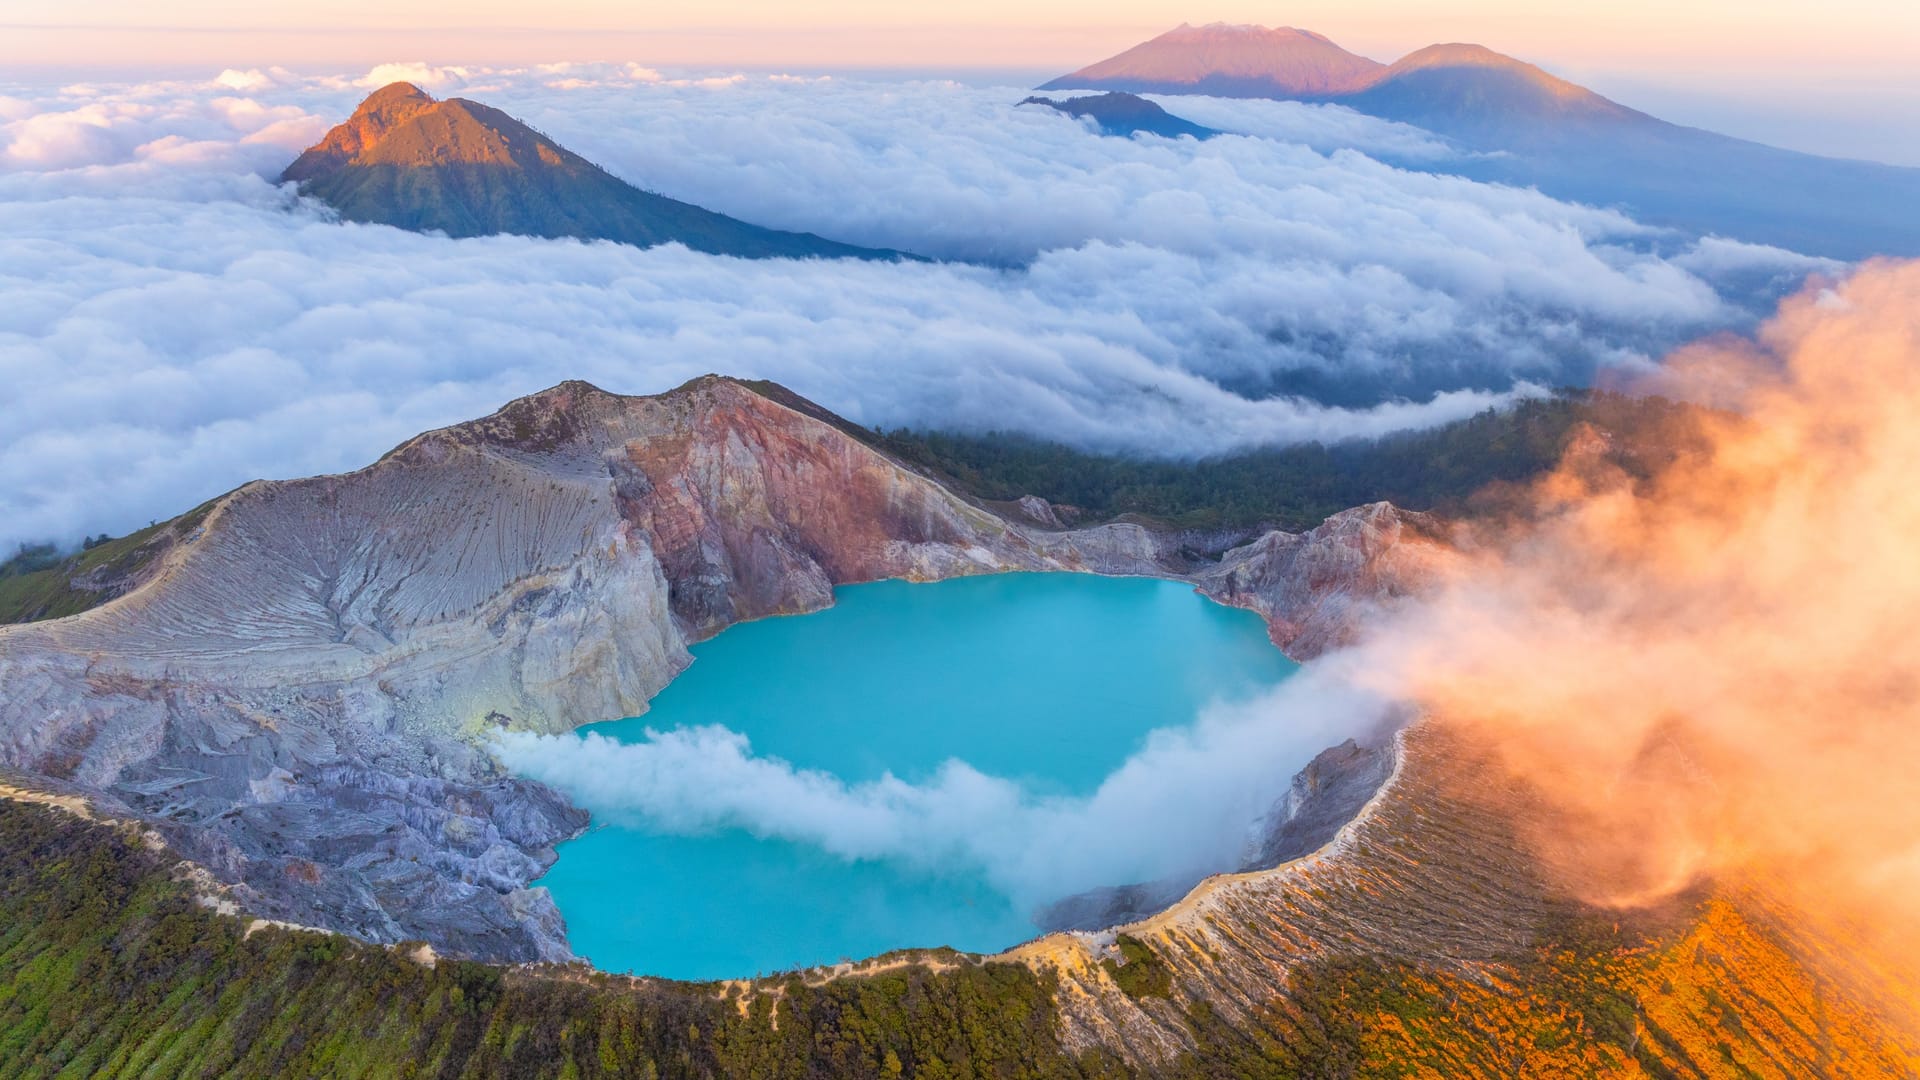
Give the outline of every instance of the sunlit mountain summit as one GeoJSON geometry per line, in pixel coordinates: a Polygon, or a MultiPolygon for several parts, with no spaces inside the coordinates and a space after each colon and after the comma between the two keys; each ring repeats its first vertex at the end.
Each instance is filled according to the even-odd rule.
{"type": "Polygon", "coordinates": [[[892,257],[896,254],[838,243],[810,234],[764,228],[632,186],[500,110],[463,98],[436,100],[409,82],[395,82],[371,94],[353,114],[287,167],[280,179],[298,183],[301,191],[332,206],[344,220],[386,224],[416,231],[437,231],[455,237],[501,234],[612,240],[644,247],[673,242],[707,253],[752,257],[892,257]]]}

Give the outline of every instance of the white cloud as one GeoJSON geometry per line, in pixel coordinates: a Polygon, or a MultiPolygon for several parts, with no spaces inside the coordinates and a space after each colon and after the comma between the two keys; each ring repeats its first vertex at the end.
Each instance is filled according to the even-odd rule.
{"type": "Polygon", "coordinates": [[[364,89],[378,89],[395,82],[410,82],[427,91],[437,93],[448,90],[455,90],[469,83],[473,70],[460,66],[440,66],[419,62],[400,62],[377,65],[352,84],[364,89]]]}
{"type": "Polygon", "coordinates": [[[1804,255],[1774,246],[1744,242],[1710,235],[1669,260],[1674,265],[1686,271],[1712,278],[1754,273],[1776,277],[1785,276],[1798,281],[1814,274],[1835,274],[1844,270],[1844,264],[1831,259],[1804,255]]]}
{"type": "Polygon", "coordinates": [[[654,392],[706,370],[777,379],[864,423],[1013,428],[1096,448],[1199,454],[1265,443],[1373,434],[1446,421],[1601,363],[1643,364],[1674,341],[1749,318],[1715,290],[1718,274],[1803,273],[1791,253],[1699,246],[1676,260],[1651,250],[1665,239],[1612,212],[1561,204],[1531,192],[1397,170],[1350,149],[1326,153],[1275,138],[1231,137],[1201,143],[1099,138],[1066,118],[1012,106],[1020,90],[771,78],[667,79],[629,65],[565,65],[537,71],[379,69],[365,77],[240,76],[212,95],[204,82],[15,91],[0,136],[0,375],[12,391],[0,405],[0,542],[124,529],[170,515],[248,479],[355,467],[421,429],[489,412],[510,397],[578,376],[622,392],[654,392]],[[686,252],[506,237],[461,241],[337,223],[265,180],[355,105],[366,83],[411,74],[492,87],[485,96],[638,184],[758,222],[947,257],[995,260],[999,266],[743,261],[686,252]],[[1306,374],[1359,389],[1350,409],[1264,394],[1306,374]]]}
{"type": "Polygon", "coordinates": [[[211,85],[223,89],[246,93],[295,84],[300,81],[300,76],[280,66],[266,69],[226,69],[213,79],[211,85]]]}
{"type": "MultiPolygon", "coordinates": [[[[1462,153],[1438,136],[1413,126],[1370,116],[1343,106],[1238,98],[1218,98],[1194,95],[1145,95],[1171,113],[1189,121],[1218,130],[1302,144],[1324,152],[1350,148],[1385,160],[1433,164],[1456,158],[1462,153]]],[[[1053,93],[1055,99],[1075,94],[1053,93]]]]}

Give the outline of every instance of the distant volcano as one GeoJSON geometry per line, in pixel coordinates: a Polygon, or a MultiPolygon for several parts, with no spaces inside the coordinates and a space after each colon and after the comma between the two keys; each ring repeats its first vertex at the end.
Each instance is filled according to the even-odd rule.
{"type": "Polygon", "coordinates": [[[1533,65],[1471,43],[1426,46],[1387,66],[1349,52],[1326,38],[1304,30],[1215,24],[1202,27],[1183,26],[1038,88],[1276,99],[1340,105],[1435,132],[1473,153],[1419,167],[1538,189],[1557,198],[1619,207],[1642,221],[1698,234],[1715,234],[1843,259],[1920,253],[1920,169],[1818,157],[1671,124],[1555,76],[1533,65]]]}
{"type": "Polygon", "coordinates": [[[1113,57],[1044,84],[1040,89],[1099,89],[1124,92],[1276,98],[1345,104],[1373,115],[1418,124],[1446,134],[1517,117],[1586,121],[1651,121],[1648,117],[1525,63],[1477,45],[1451,44],[1428,46],[1388,66],[1349,52],[1321,35],[1298,29],[1219,24],[1197,27],[1184,25],[1113,57]]]}
{"type": "Polygon", "coordinates": [[[410,83],[389,84],[366,98],[351,116],[289,165],[280,178],[334,207],[343,219],[464,237],[505,233],[531,236],[610,240],[646,247],[675,241],[700,252],[750,257],[896,257],[898,253],[853,247],[809,234],[766,229],[634,187],[499,110],[461,97],[438,102],[410,83]]]}
{"type": "Polygon", "coordinates": [[[1413,124],[1473,142],[1527,141],[1519,137],[1529,126],[1541,137],[1563,137],[1579,129],[1597,126],[1665,126],[1661,121],[1612,101],[1592,91],[1556,77],[1539,68],[1478,45],[1444,44],[1425,47],[1368,76],[1345,93],[1328,98],[1376,116],[1413,124]]]}
{"type": "Polygon", "coordinates": [[[1350,92],[1384,65],[1349,52],[1320,35],[1299,29],[1215,24],[1199,27],[1184,25],[1108,59],[1042,85],[1041,90],[1082,89],[1122,90],[1137,93],[1199,93],[1230,97],[1317,97],[1350,92]]]}

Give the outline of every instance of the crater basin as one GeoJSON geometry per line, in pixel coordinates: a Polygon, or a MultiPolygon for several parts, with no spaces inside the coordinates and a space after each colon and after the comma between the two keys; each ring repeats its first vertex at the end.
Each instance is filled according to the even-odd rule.
{"type": "MultiPolygon", "coordinates": [[[[750,760],[770,771],[741,796],[753,809],[743,816],[691,820],[668,798],[630,800],[639,784],[705,795],[706,754],[628,774],[618,746],[587,755],[592,782],[542,775],[594,814],[594,828],[561,847],[559,860],[543,879],[565,917],[573,950],[604,970],[695,979],[743,976],[872,956],[895,948],[942,946],[990,953],[1034,936],[1033,900],[973,860],[902,851],[888,829],[975,828],[965,811],[875,787],[886,775],[928,791],[950,760],[1019,787],[1029,804],[1086,796],[1139,749],[1153,729],[1188,726],[1209,703],[1249,697],[1286,679],[1297,666],[1270,643],[1256,614],[1223,607],[1172,581],[1063,574],[1002,574],[925,584],[890,582],[841,587],[832,609],[738,625],[693,648],[695,663],[657,696],[647,714],[582,729],[639,748],[663,735],[715,724],[750,740],[750,760]]],[[[1005,828],[1006,821],[981,819],[978,829],[1005,828]]]]}

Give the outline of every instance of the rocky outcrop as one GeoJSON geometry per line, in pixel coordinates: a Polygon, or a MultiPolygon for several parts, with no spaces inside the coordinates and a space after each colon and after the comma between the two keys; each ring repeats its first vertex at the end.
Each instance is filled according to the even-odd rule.
{"type": "Polygon", "coordinates": [[[1225,553],[1217,565],[1197,571],[1192,578],[1203,592],[1225,604],[1250,608],[1267,620],[1273,641],[1295,657],[1310,657],[1348,643],[1372,609],[1418,592],[1436,579],[1450,550],[1440,523],[1428,515],[1403,511],[1383,502],[1341,512],[1310,532],[1295,534],[1273,531],[1225,553]]]}
{"type": "Polygon", "coordinates": [[[1295,776],[1286,794],[1280,798],[1261,824],[1240,869],[1244,871],[1269,869],[1312,853],[1332,842],[1341,829],[1353,820],[1387,780],[1394,766],[1394,754],[1390,744],[1364,745],[1350,739],[1321,753],[1295,776]]]}
{"type": "Polygon", "coordinates": [[[0,629],[0,766],[68,781],[129,806],[228,883],[255,914],[390,941],[421,937],[443,952],[514,961],[568,956],[557,910],[533,881],[551,863],[553,845],[583,828],[583,816],[546,788],[504,775],[481,747],[500,729],[551,731],[644,711],[649,698],[688,663],[687,645],[742,619],[823,608],[838,584],[886,578],[925,580],[1013,569],[1152,575],[1192,581],[1212,597],[1261,612],[1279,645],[1302,657],[1342,642],[1368,607],[1411,590],[1439,547],[1432,522],[1382,504],[1350,511],[1303,535],[1171,534],[1124,522],[1077,530],[1011,521],[878,453],[843,423],[724,378],[707,377],[659,397],[627,398],[573,382],[513,403],[491,417],[419,436],[355,474],[249,485],[223,498],[122,597],[73,617],[0,629]]]}

